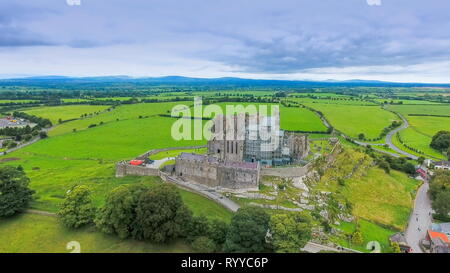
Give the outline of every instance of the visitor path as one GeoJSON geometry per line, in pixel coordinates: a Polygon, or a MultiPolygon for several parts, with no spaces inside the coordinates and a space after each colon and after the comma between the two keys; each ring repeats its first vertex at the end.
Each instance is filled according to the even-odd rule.
{"type": "Polygon", "coordinates": [[[427,229],[429,229],[432,223],[432,212],[431,203],[428,194],[429,184],[426,180],[423,185],[419,188],[417,192],[413,211],[410,217],[409,223],[406,232],[406,240],[415,253],[421,253],[423,252],[419,245],[420,240],[425,238],[426,236],[427,229]]]}

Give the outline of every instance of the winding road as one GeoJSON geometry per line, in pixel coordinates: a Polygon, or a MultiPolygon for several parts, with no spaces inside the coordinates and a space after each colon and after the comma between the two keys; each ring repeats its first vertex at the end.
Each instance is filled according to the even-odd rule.
{"type": "Polygon", "coordinates": [[[421,239],[425,239],[427,230],[431,226],[432,222],[432,211],[431,202],[428,195],[429,184],[426,180],[423,185],[419,189],[416,196],[414,207],[414,209],[410,217],[410,220],[406,232],[406,241],[412,248],[414,253],[423,253],[422,249],[421,249],[419,244],[421,239]]]}
{"type": "Polygon", "coordinates": [[[407,120],[402,115],[397,113],[398,115],[402,120],[402,125],[395,129],[389,132],[386,137],[386,144],[388,144],[390,148],[397,152],[398,153],[408,157],[417,161],[418,157],[414,155],[400,149],[396,146],[393,144],[392,139],[396,134],[398,132],[409,127],[409,124],[407,120]]]}

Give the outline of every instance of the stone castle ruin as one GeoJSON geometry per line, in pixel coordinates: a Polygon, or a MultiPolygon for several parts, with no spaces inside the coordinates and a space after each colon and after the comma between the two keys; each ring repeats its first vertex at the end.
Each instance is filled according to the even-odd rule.
{"type": "Polygon", "coordinates": [[[258,189],[261,168],[286,165],[298,162],[309,153],[308,135],[295,134],[279,130],[279,116],[266,117],[258,115],[240,114],[231,116],[217,115],[213,122],[211,139],[208,143],[208,155],[200,155],[189,153],[183,153],[176,158],[175,173],[178,177],[194,181],[212,187],[231,189],[258,189]]]}
{"type": "MultiPolygon", "coordinates": [[[[305,167],[295,168],[273,168],[271,167],[286,166],[299,163],[309,154],[309,144],[307,135],[287,132],[279,129],[279,115],[269,117],[260,115],[238,114],[229,116],[217,115],[213,122],[211,130],[212,135],[207,146],[208,150],[206,155],[191,153],[181,153],[175,160],[175,165],[166,166],[164,173],[154,166],[145,164],[138,166],[134,166],[129,162],[118,162],[115,176],[120,177],[127,175],[154,175],[165,176],[170,175],[178,180],[194,182],[213,188],[232,190],[258,190],[261,172],[273,170],[268,173],[289,173],[288,169],[295,173],[305,171],[305,167]]],[[[138,158],[145,159],[151,154],[160,151],[155,149],[138,158]]],[[[169,150],[177,148],[168,148],[163,150],[169,150]]]]}

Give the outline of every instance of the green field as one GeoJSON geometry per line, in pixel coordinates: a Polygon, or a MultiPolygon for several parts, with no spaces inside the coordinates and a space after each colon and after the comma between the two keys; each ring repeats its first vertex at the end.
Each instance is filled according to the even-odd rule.
{"type": "Polygon", "coordinates": [[[399,119],[396,115],[377,106],[361,106],[357,105],[335,104],[311,103],[304,103],[308,106],[323,113],[332,126],[353,138],[357,138],[360,133],[363,133],[369,139],[377,138],[384,128],[388,127],[392,122],[399,119]]]}
{"type": "Polygon", "coordinates": [[[156,154],[151,155],[150,158],[150,159],[155,160],[159,160],[170,157],[176,157],[180,154],[184,152],[187,153],[206,154],[207,152],[207,148],[202,148],[198,149],[183,149],[166,151],[160,152],[156,154]]]}
{"type": "MultiPolygon", "coordinates": [[[[382,253],[387,253],[391,252],[389,237],[395,233],[395,231],[382,227],[364,219],[360,219],[359,222],[360,229],[363,236],[364,241],[362,245],[355,245],[349,240],[345,238],[341,237],[332,237],[332,240],[342,246],[357,250],[363,252],[371,252],[366,247],[369,242],[375,241],[380,243],[382,253]]],[[[356,223],[351,223],[341,222],[339,226],[334,227],[344,232],[344,236],[351,236],[356,228],[356,223]]]]}
{"type": "MultiPolygon", "coordinates": [[[[280,125],[281,129],[291,131],[308,131],[327,132],[327,127],[323,124],[318,115],[305,108],[297,107],[287,107],[277,104],[255,103],[237,103],[231,102],[229,103],[218,103],[217,106],[219,106],[222,112],[227,115],[235,114],[233,113],[229,113],[230,110],[226,108],[229,107],[240,106],[235,110],[239,113],[245,112],[251,114],[256,114],[258,111],[267,115],[272,115],[272,107],[279,106],[280,114],[280,125]]],[[[210,118],[205,112],[205,105],[203,108],[203,116],[210,118]]],[[[191,116],[197,116],[192,109],[191,116]]],[[[216,112],[212,115],[215,116],[216,112]]]]}
{"type": "Polygon", "coordinates": [[[62,121],[75,119],[79,118],[84,114],[88,114],[88,115],[101,112],[108,108],[108,106],[98,105],[70,105],[66,106],[42,107],[32,108],[24,110],[26,113],[44,118],[50,119],[53,124],[57,124],[59,119],[63,120],[62,121]]]}
{"type": "MultiPolygon", "coordinates": [[[[414,114],[425,115],[435,115],[450,116],[450,105],[446,104],[438,104],[434,105],[418,105],[414,106],[408,105],[401,105],[389,106],[389,109],[400,113],[408,120],[410,127],[400,132],[400,136],[404,143],[411,147],[415,148],[421,151],[426,155],[441,159],[446,159],[443,154],[429,146],[433,137],[438,131],[445,130],[450,131],[450,117],[424,116],[414,116],[414,114]]],[[[417,155],[422,155],[415,152],[411,151],[400,143],[396,138],[394,140],[395,145],[402,148],[407,151],[417,155]]]]}
{"type": "MultiPolygon", "coordinates": [[[[118,185],[142,183],[150,187],[163,183],[159,177],[143,177],[129,176],[122,178],[115,178],[115,165],[118,161],[131,159],[152,149],[205,145],[205,139],[175,141],[171,135],[171,127],[178,119],[159,116],[169,114],[175,105],[185,104],[191,111],[194,101],[178,102],[126,104],[115,106],[76,105],[35,107],[21,110],[34,115],[50,119],[56,125],[49,133],[49,137],[1,157],[1,164],[21,165],[31,180],[31,188],[37,191],[31,208],[52,212],[56,212],[68,189],[75,185],[87,185],[91,191],[94,205],[98,207],[102,206],[108,193],[118,185]],[[59,119],[68,121],[58,124],[59,119]],[[80,119],[85,114],[89,115],[80,119]]],[[[380,242],[384,250],[388,249],[387,237],[396,229],[401,230],[405,228],[418,182],[397,171],[393,171],[389,174],[373,166],[371,159],[364,153],[353,151],[339,155],[343,162],[326,171],[317,189],[336,193],[353,204],[353,214],[359,218],[365,242],[376,240],[380,242]],[[345,185],[339,185],[336,178],[351,172],[353,176],[345,179],[345,185]]],[[[192,250],[181,241],[162,246],[128,240],[124,241],[89,229],[74,231],[61,227],[54,217],[26,214],[0,221],[0,252],[67,252],[64,245],[69,241],[80,241],[83,252],[186,252],[192,250]]],[[[377,138],[383,129],[399,118],[394,114],[369,101],[348,96],[330,93],[309,93],[320,98],[314,99],[299,93],[300,98],[286,97],[287,101],[295,101],[321,112],[335,128],[354,138],[363,132],[367,138],[377,138]]],[[[411,128],[401,131],[402,138],[412,146],[418,147],[431,155],[441,154],[427,147],[432,135],[439,130],[450,130],[450,118],[408,116],[408,114],[425,114],[450,115],[449,105],[434,104],[414,105],[415,101],[404,101],[405,105],[389,105],[389,109],[402,113],[411,122],[411,128]]],[[[226,105],[263,106],[279,105],[281,126],[283,130],[324,132],[328,130],[315,112],[303,107],[286,107],[279,104],[241,103],[218,103],[220,109],[225,109],[226,105]]],[[[211,219],[230,221],[232,213],[213,201],[191,192],[180,189],[180,193],[187,206],[197,215],[204,215],[211,219]]],[[[146,97],[161,99],[199,95],[211,97],[218,96],[240,96],[244,93],[256,96],[272,96],[274,91],[245,91],[172,92],[146,97]]],[[[151,159],[157,160],[176,156],[182,152],[206,153],[206,149],[194,150],[177,149],[152,155],[151,159]]],[[[291,201],[299,192],[292,191],[285,194],[284,199],[259,201],[268,204],[274,203],[288,207],[296,207],[291,201]]],[[[331,147],[327,141],[313,141],[312,151],[316,153],[328,153],[331,147]]],[[[351,233],[355,223],[342,223],[338,228],[351,233]]],[[[334,238],[345,246],[363,250],[365,246],[353,246],[341,238],[334,238]]],[[[328,138],[329,134],[311,134],[310,138],[328,138]]],[[[115,97],[114,100],[127,100],[131,97],[115,97]]],[[[69,103],[78,99],[63,99],[69,103]]],[[[244,204],[250,200],[236,200],[244,204]]],[[[111,98],[95,98],[95,100],[103,100],[111,98]]],[[[208,121],[202,120],[202,126],[208,121]]]]}
{"type": "MultiPolygon", "coordinates": [[[[180,103],[141,103],[139,104],[135,104],[119,106],[109,112],[105,112],[91,117],[70,122],[62,124],[50,131],[49,136],[56,136],[72,132],[74,129],[78,131],[86,130],[89,126],[94,124],[98,125],[103,122],[104,124],[126,120],[138,120],[140,115],[141,117],[154,116],[160,114],[167,114],[167,111],[171,111],[172,108],[180,103]]],[[[181,104],[191,105],[193,102],[185,102],[181,104]]]]}
{"type": "Polygon", "coordinates": [[[81,253],[133,253],[142,252],[151,253],[194,252],[191,248],[183,242],[179,241],[166,244],[153,244],[146,242],[131,240],[122,240],[114,236],[103,234],[91,228],[86,228],[78,230],[68,229],[62,226],[55,217],[29,214],[23,214],[0,221],[0,253],[68,253],[71,251],[66,248],[68,242],[76,241],[80,243],[81,253]]]}

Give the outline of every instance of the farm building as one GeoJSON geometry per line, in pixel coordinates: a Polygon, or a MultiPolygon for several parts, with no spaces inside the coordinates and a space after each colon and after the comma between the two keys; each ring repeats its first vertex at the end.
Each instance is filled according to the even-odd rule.
{"type": "Polygon", "coordinates": [[[436,162],[435,165],[435,169],[448,170],[450,170],[450,161],[439,161],[441,162],[436,162]]]}

